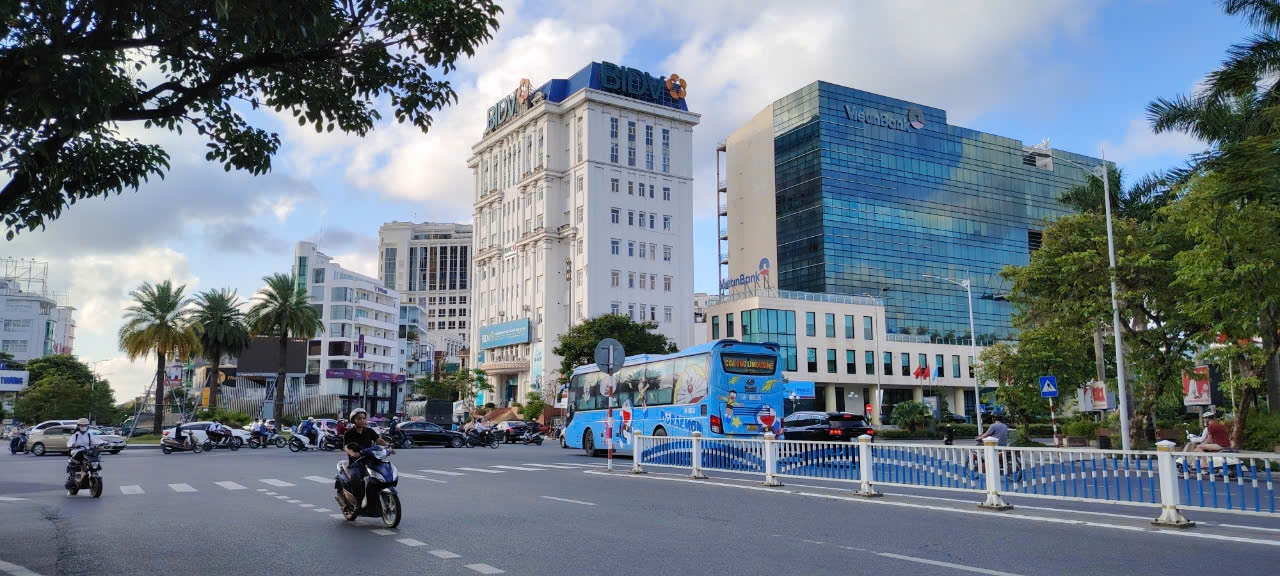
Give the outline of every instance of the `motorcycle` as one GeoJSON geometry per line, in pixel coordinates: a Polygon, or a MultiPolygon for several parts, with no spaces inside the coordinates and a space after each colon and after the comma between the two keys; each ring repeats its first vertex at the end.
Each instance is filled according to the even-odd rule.
{"type": "Polygon", "coordinates": [[[487,446],[493,449],[498,448],[501,443],[496,433],[491,430],[487,430],[483,433],[479,433],[472,431],[467,434],[466,443],[468,447],[482,447],[487,446]]]}
{"type": "Polygon", "coordinates": [[[1218,452],[1204,452],[1204,457],[1194,457],[1188,462],[1186,456],[1180,456],[1175,459],[1175,466],[1179,476],[1186,478],[1197,477],[1201,474],[1206,474],[1223,479],[1235,480],[1239,476],[1243,474],[1247,476],[1251,470],[1250,465],[1238,456],[1238,450],[1231,448],[1224,448],[1218,452]]]}
{"type": "Polygon", "coordinates": [[[211,439],[206,440],[203,444],[203,449],[211,452],[216,448],[230,448],[233,452],[239,450],[244,440],[231,434],[228,434],[215,442],[211,439]]]}
{"type": "Polygon", "coordinates": [[[274,446],[278,448],[284,448],[286,443],[285,438],[273,429],[268,432],[266,437],[259,435],[252,435],[248,442],[249,448],[254,449],[261,447],[274,446]]]}
{"type": "Polygon", "coordinates": [[[88,489],[93,498],[98,498],[102,495],[103,485],[101,474],[100,452],[98,448],[103,443],[98,443],[83,452],[84,457],[78,462],[69,457],[67,469],[68,475],[65,485],[69,496],[74,496],[82,489],[88,489]]]}
{"type": "Polygon", "coordinates": [[[185,442],[168,437],[162,438],[161,443],[162,452],[167,455],[176,452],[190,451],[194,453],[200,453],[206,450],[204,444],[212,445],[207,441],[203,443],[195,439],[193,435],[188,434],[185,442]]]}
{"type": "Polygon", "coordinates": [[[337,442],[327,441],[331,436],[321,429],[316,429],[316,441],[314,444],[303,434],[294,431],[288,443],[288,447],[291,452],[309,451],[318,450],[331,451],[335,449],[337,442]]]}
{"type": "Polygon", "coordinates": [[[527,429],[519,438],[525,445],[534,444],[541,445],[544,439],[543,433],[529,429],[527,429]]]}
{"type": "Polygon", "coordinates": [[[360,457],[350,466],[363,466],[363,501],[357,502],[354,495],[346,488],[351,484],[347,462],[338,462],[335,479],[336,499],[346,521],[354,521],[360,516],[380,518],[385,528],[392,529],[397,528],[401,518],[401,506],[396,487],[398,483],[398,471],[389,460],[391,452],[383,446],[375,445],[360,452],[360,457]]]}
{"type": "Polygon", "coordinates": [[[26,431],[24,431],[14,436],[10,441],[10,448],[11,454],[25,453],[27,450],[27,445],[28,435],[26,431]]]}

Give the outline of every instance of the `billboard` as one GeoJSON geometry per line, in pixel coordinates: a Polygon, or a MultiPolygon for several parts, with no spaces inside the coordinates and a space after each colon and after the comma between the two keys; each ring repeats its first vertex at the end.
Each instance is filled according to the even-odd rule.
{"type": "Polygon", "coordinates": [[[479,334],[481,350],[504,346],[528,343],[530,339],[530,322],[528,318],[524,318],[480,328],[479,334]]]}
{"type": "Polygon", "coordinates": [[[20,392],[28,385],[29,375],[29,371],[7,370],[0,370],[0,392],[20,392]]]}
{"type": "Polygon", "coordinates": [[[1183,400],[1184,406],[1207,406],[1212,405],[1209,366],[1198,366],[1192,371],[1183,371],[1182,379],[1183,387],[1183,400]]]}
{"type": "Polygon", "coordinates": [[[1081,388],[1077,393],[1077,398],[1080,411],[1100,411],[1113,409],[1114,404],[1114,396],[1112,392],[1107,391],[1105,383],[1100,381],[1091,381],[1081,388]]]}

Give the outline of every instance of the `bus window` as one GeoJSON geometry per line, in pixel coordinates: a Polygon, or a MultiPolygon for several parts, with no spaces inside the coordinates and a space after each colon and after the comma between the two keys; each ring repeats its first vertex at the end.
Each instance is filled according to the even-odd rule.
{"type": "Polygon", "coordinates": [[[673,383],[673,361],[669,360],[652,363],[648,365],[645,376],[645,393],[642,402],[646,405],[664,405],[672,403],[674,390],[673,383]]]}
{"type": "Polygon", "coordinates": [[[674,368],[675,404],[691,404],[699,402],[706,398],[708,390],[709,362],[709,355],[701,355],[697,356],[678,358],[674,360],[674,368]]]}
{"type": "Polygon", "coordinates": [[[591,410],[596,408],[597,401],[601,397],[598,385],[599,375],[598,371],[581,375],[580,391],[577,397],[577,410],[591,410]]]}
{"type": "Polygon", "coordinates": [[[617,381],[617,388],[615,392],[616,406],[622,406],[629,402],[633,405],[638,403],[635,398],[636,391],[639,391],[642,384],[645,368],[642,364],[637,366],[631,366],[622,368],[616,375],[617,381]]]}

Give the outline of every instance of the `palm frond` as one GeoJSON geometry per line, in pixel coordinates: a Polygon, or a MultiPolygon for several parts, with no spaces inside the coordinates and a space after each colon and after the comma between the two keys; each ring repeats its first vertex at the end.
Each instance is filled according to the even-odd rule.
{"type": "Polygon", "coordinates": [[[1280,32],[1280,3],[1273,0],[1221,0],[1221,5],[1225,13],[1229,15],[1241,16],[1252,27],[1266,31],[1280,32]]]}

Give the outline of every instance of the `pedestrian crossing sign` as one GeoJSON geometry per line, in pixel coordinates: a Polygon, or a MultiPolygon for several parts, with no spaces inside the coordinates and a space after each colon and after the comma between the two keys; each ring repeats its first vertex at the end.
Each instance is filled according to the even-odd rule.
{"type": "Polygon", "coordinates": [[[1051,398],[1058,396],[1058,390],[1055,376],[1050,375],[1048,376],[1041,376],[1039,380],[1041,396],[1051,398]]]}

